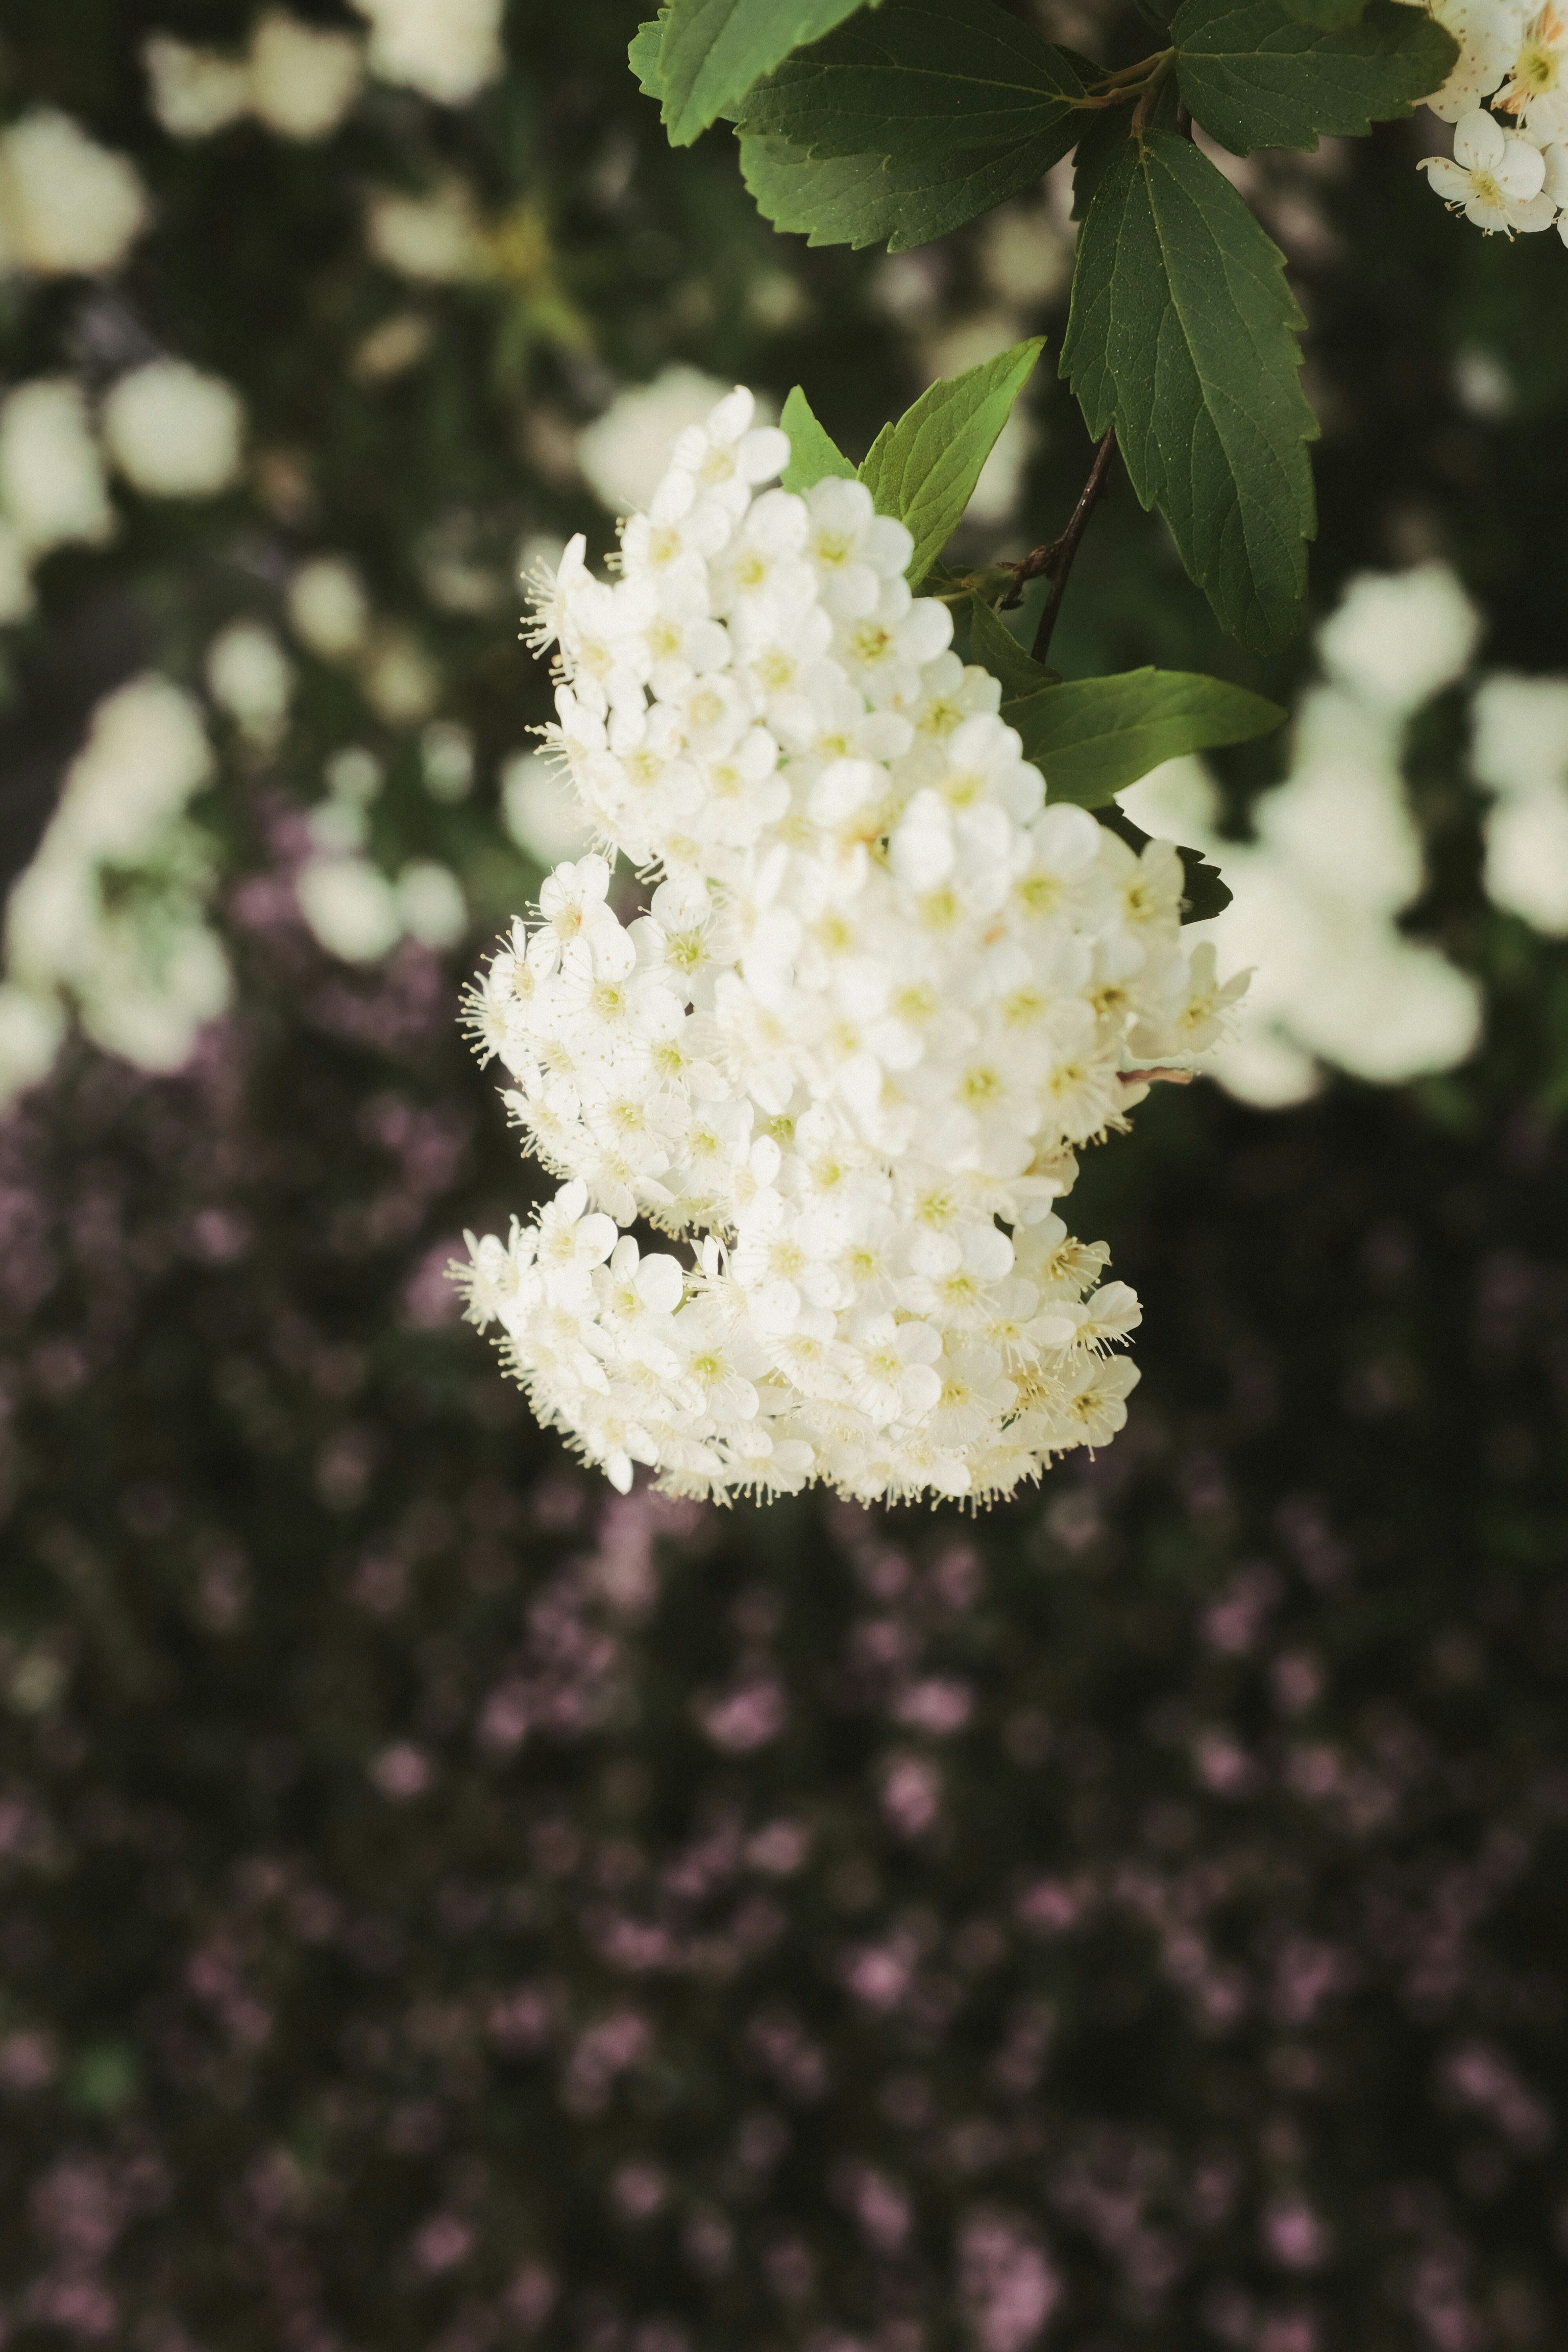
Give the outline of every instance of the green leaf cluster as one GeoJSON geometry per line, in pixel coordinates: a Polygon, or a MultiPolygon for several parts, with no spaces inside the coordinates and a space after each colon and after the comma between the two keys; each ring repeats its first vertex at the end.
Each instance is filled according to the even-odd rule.
{"type": "MultiPolygon", "coordinates": [[[[1286,281],[1284,258],[1242,196],[1190,136],[1193,123],[1237,154],[1363,134],[1440,86],[1457,52],[1452,38],[1425,10],[1396,0],[1139,0],[1159,46],[1140,64],[1112,72],[1060,47],[991,0],[672,0],[631,47],[638,78],[659,100],[671,141],[685,143],[722,115],[734,121],[743,179],[767,219],[817,244],[915,246],[949,232],[1027,186],[1070,152],[1080,234],[1061,368],[1097,440],[1111,430],[1137,498],[1163,516],[1186,566],[1227,631],[1251,651],[1271,653],[1299,627],[1316,522],[1309,446],[1319,429],[1300,382],[1302,314],[1286,281]]],[[[915,541],[911,583],[928,576],[1039,349],[1030,344],[931,391],[880,436],[859,471],[880,508],[907,520],[915,541]]],[[[785,419],[795,444],[789,486],[848,468],[797,394],[785,419]]],[[[1001,668],[1026,659],[998,622],[974,607],[973,642],[1001,668]]]]}
{"type": "Polygon", "coordinates": [[[1085,84],[1077,61],[987,0],[884,0],[875,13],[859,16],[759,81],[743,100],[739,122],[742,173],[763,215],[779,228],[805,234],[813,244],[889,245],[893,251],[928,242],[1030,185],[1072,148],[1085,84]]]}

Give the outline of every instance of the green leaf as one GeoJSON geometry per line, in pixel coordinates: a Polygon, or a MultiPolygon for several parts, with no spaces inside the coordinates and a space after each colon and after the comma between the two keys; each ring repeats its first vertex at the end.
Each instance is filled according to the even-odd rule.
{"type": "Polygon", "coordinates": [[[864,0],[672,0],[659,20],[658,82],[663,100],[663,119],[672,146],[689,145],[721,115],[733,113],[756,81],[777,68],[795,47],[819,39],[864,5],[864,0]]]}
{"type": "MultiPolygon", "coordinates": [[[[1177,845],[1177,853],[1184,869],[1184,895],[1181,917],[1183,924],[1213,919],[1232,903],[1234,894],[1224,881],[1219,868],[1208,861],[1204,852],[1194,847],[1177,845]]],[[[1120,808],[1113,807],[1102,812],[1098,819],[1140,854],[1152,837],[1137,825],[1120,808]]]]}
{"type": "Polygon", "coordinates": [[[780,480],[784,490],[801,494],[818,481],[830,477],[856,479],[858,470],[838,448],[814,414],[801,386],[793,387],[784,404],[780,424],[790,438],[791,455],[780,480]]]}
{"type": "Polygon", "coordinates": [[[1362,21],[1334,31],[1302,21],[1279,0],[1185,0],[1172,26],[1181,96],[1205,130],[1233,152],[1244,154],[1258,147],[1313,149],[1321,133],[1359,137],[1375,121],[1409,113],[1412,104],[1441,86],[1458,52],[1452,37],[1423,11],[1394,0],[1371,0],[1362,21]]]}
{"type": "Polygon", "coordinates": [[[1367,0],[1282,0],[1288,13],[1306,23],[1326,30],[1339,30],[1357,22],[1364,11],[1367,0]]]}
{"type": "Polygon", "coordinates": [[[1143,506],[1159,505],[1192,575],[1205,589],[1224,627],[1254,650],[1269,651],[1293,633],[1306,583],[1306,542],[1315,534],[1315,504],[1306,444],[1319,430],[1300,383],[1301,312],[1284,282],[1283,258],[1237,194],[1190,141],[1157,129],[1130,142],[1105,174],[1080,235],[1062,364],[1096,439],[1113,424],[1131,479],[1143,506]]]}
{"type": "Polygon", "coordinates": [[[897,518],[910,530],[916,544],[906,574],[911,586],[918,586],[963,513],[984,463],[1043,348],[1044,339],[1037,336],[957,376],[931,385],[897,423],[883,426],[859,471],[879,512],[897,518]]]}
{"type": "Polygon", "coordinates": [[[1059,675],[1031,657],[999,615],[978,596],[971,600],[967,626],[970,654],[974,661],[988,669],[1000,681],[1007,697],[1028,698],[1058,680],[1059,675]]]}
{"type": "Polygon", "coordinates": [[[663,17],[658,17],[639,26],[628,47],[628,62],[643,93],[656,100],[663,98],[659,72],[663,17]]]}
{"type": "Polygon", "coordinates": [[[1072,219],[1082,222],[1105,174],[1120,154],[1130,134],[1131,108],[1117,107],[1085,114],[1074,156],[1072,219]]]}
{"type": "Polygon", "coordinates": [[[1003,705],[1002,717],[1021,737],[1025,756],[1041,768],[1049,799],[1097,809],[1168,759],[1253,738],[1281,725],[1286,714],[1279,707],[1249,691],[1204,675],[1144,668],[1106,677],[1067,681],[1003,705]]]}
{"type": "Polygon", "coordinates": [[[742,173],[763,213],[780,228],[807,233],[813,244],[888,242],[898,251],[942,235],[1035,182],[1075,143],[1083,79],[1077,62],[988,0],[882,0],[881,5],[787,62],[749,93],[742,116],[742,173]]]}

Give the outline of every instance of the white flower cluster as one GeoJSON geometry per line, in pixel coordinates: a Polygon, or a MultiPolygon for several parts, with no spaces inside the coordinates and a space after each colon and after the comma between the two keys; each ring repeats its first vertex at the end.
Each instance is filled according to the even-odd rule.
{"type": "Polygon", "coordinates": [[[172,358],[150,361],[118,378],[95,415],[79,385],[70,377],[39,377],[21,383],[0,401],[0,625],[24,618],[33,611],[35,569],[54,549],[69,542],[104,545],[117,533],[118,518],[110,496],[105,457],[132,487],[147,496],[207,498],[232,485],[241,471],[246,410],[238,394],[226,382],[172,358]]]}
{"type": "Polygon", "coordinates": [[[1553,0],[1535,8],[1526,0],[1428,0],[1430,12],[1458,40],[1460,54],[1445,85],[1426,102],[1438,116],[1455,125],[1453,158],[1429,157],[1421,166],[1441,198],[1486,232],[1527,233],[1555,227],[1568,245],[1568,21],[1553,0]]]}
{"type": "Polygon", "coordinates": [[[171,1071],[187,1061],[202,1025],[223,1011],[230,995],[230,975],[222,946],[205,919],[213,878],[210,843],[187,816],[188,803],[212,779],[212,755],[199,706],[169,680],[149,672],[113,691],[95,708],[85,744],[67,772],[59,802],[34,859],[13,887],[4,918],[5,972],[0,982],[0,1103],[47,1074],[64,1034],[68,1005],[97,1045],[146,1069],[171,1071]]]}
{"type": "Polygon", "coordinates": [[[1212,950],[1180,944],[1181,861],[1168,843],[1134,852],[1080,808],[1053,804],[998,711],[998,682],[952,654],[947,607],[912,597],[904,577],[912,541],[856,481],[825,479],[803,497],[762,488],[787,461],[786,436],[752,426],[752,395],[738,389],[681,436],[648,510],[624,525],[619,580],[594,580],[575,540],[546,591],[535,642],[559,642],[556,742],[599,835],[657,881],[647,914],[622,921],[599,854],[558,866],[471,1000],[481,1045],[511,1073],[509,1103],[540,1160],[566,1182],[533,1223],[471,1244],[465,1278],[475,1322],[500,1324],[506,1355],[539,1412],[624,1488],[640,1460],[679,1492],[790,1491],[820,1477],[852,1496],[1003,1496],[1067,1448],[1104,1442],[1121,1425],[1135,1369],[1111,1349],[1140,1319],[1131,1290],[1101,1281],[1106,1248],[1072,1240],[1053,1207],[1076,1177],[1075,1148],[1117,1124],[1144,1089],[1128,1060],[1188,1056],[1215,1038],[1231,990],[1215,988],[1212,950]],[[689,1265],[621,1231],[638,1220],[695,1241],[689,1265]]]}

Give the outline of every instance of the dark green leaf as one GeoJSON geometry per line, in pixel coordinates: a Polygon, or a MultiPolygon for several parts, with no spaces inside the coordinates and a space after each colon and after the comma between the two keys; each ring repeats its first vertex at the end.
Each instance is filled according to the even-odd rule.
{"type": "Polygon", "coordinates": [[[1132,110],[1129,105],[1085,113],[1074,157],[1072,218],[1082,222],[1108,169],[1121,151],[1129,136],[1132,110]]]}
{"type": "Polygon", "coordinates": [[[1300,383],[1301,313],[1284,282],[1283,259],[1236,191],[1189,141],[1158,129],[1130,142],[1105,174],[1080,236],[1062,364],[1097,439],[1111,424],[1139,499],[1164,514],[1191,574],[1205,590],[1223,625],[1249,647],[1269,651],[1294,631],[1306,581],[1306,543],[1315,533],[1315,504],[1306,444],[1319,429],[1300,383]]]}
{"type": "Polygon", "coordinates": [[[1302,21],[1279,0],[1185,0],[1172,26],[1181,94],[1196,119],[1218,141],[1239,154],[1258,147],[1314,149],[1320,134],[1362,136],[1374,121],[1400,116],[1443,83],[1458,52],[1452,37],[1423,11],[1394,0],[1371,0],[1361,22],[1332,31],[1302,21]]]}
{"type": "Polygon", "coordinates": [[[1283,0],[1289,14],[1322,29],[1338,30],[1358,22],[1364,10],[1367,0],[1283,0]]]}
{"type": "Polygon", "coordinates": [[[953,378],[931,385],[898,423],[883,426],[859,471],[879,511],[904,522],[916,542],[906,577],[917,587],[963,514],[982,468],[1043,348],[1044,338],[1033,338],[953,378]]]}
{"type": "Polygon", "coordinates": [[[1006,697],[1026,698],[1058,681],[1058,675],[1032,658],[997,614],[978,596],[971,601],[967,626],[971,658],[992,672],[1000,682],[1006,697]]]}
{"type": "MultiPolygon", "coordinates": [[[[1177,853],[1184,867],[1184,896],[1181,918],[1183,924],[1213,919],[1232,903],[1234,894],[1224,881],[1219,868],[1208,861],[1203,851],[1191,846],[1178,845],[1177,853]]],[[[1117,806],[1101,811],[1098,819],[1140,853],[1152,838],[1117,806]]]]}
{"type": "Polygon", "coordinates": [[[1286,714],[1279,707],[1248,691],[1205,675],[1144,668],[1106,677],[1062,682],[1022,699],[1005,701],[1002,716],[1020,734],[1025,755],[1042,769],[1048,798],[1098,808],[1168,759],[1252,738],[1279,726],[1286,714]]]}
{"type": "Polygon", "coordinates": [[[857,478],[857,468],[841,452],[815,415],[801,386],[793,387],[784,404],[780,424],[790,438],[791,455],[781,478],[784,489],[800,494],[822,479],[831,477],[857,478]]]}
{"type": "Polygon", "coordinates": [[[639,26],[628,47],[628,62],[643,93],[656,100],[663,98],[659,79],[660,54],[663,21],[661,16],[639,26]]]}
{"type": "Polygon", "coordinates": [[[1076,62],[987,0],[883,0],[883,5],[782,66],[747,97],[742,122],[743,174],[763,214],[781,228],[807,232],[813,244],[881,242],[900,250],[946,233],[1036,181],[1074,144],[1083,83],[1076,62]]]}
{"type": "Polygon", "coordinates": [[[1202,851],[1188,845],[1177,845],[1184,869],[1184,888],[1181,920],[1184,923],[1203,921],[1215,917],[1232,903],[1234,895],[1224,880],[1220,868],[1207,860],[1202,851]]]}
{"type": "Polygon", "coordinates": [[[663,100],[663,119],[672,145],[688,145],[721,115],[733,113],[756,81],[777,68],[795,47],[818,40],[862,5],[865,0],[672,0],[658,22],[658,82],[663,100]]]}

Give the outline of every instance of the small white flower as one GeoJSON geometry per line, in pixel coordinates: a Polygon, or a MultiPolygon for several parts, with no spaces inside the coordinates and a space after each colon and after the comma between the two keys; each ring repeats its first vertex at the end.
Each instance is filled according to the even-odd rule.
{"type": "Polygon", "coordinates": [[[137,490],[154,497],[196,498],[215,495],[235,482],[240,468],[246,410],[238,394],[226,382],[174,359],[153,361],[119,379],[106,398],[101,419],[104,442],[118,468],[137,490]]]}
{"type": "Polygon", "coordinates": [[[1538,143],[1568,139],[1568,20],[1552,0],[1547,0],[1526,26],[1507,81],[1493,101],[1500,110],[1512,114],[1518,126],[1538,143]]]}
{"type": "Polygon", "coordinates": [[[1435,191],[1453,208],[1461,209],[1471,222],[1488,233],[1530,231],[1550,226],[1555,208],[1544,194],[1545,163],[1542,151],[1521,134],[1505,130],[1491,113],[1478,108],[1461,117],[1456,125],[1453,160],[1429,158],[1422,164],[1435,191]]]}
{"type": "Polygon", "coordinates": [[[1508,74],[1518,49],[1526,13],[1521,0],[1431,0],[1431,13],[1457,41],[1459,54],[1442,89],[1426,101],[1441,119],[1455,123],[1495,92],[1508,74]]]}

